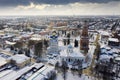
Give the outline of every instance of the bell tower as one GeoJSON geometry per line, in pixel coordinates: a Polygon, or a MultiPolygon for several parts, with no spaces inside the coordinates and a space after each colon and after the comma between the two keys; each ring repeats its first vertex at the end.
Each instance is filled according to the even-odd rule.
{"type": "Polygon", "coordinates": [[[89,42],[88,29],[88,25],[87,21],[84,21],[84,23],[81,35],[80,40],[80,51],[86,56],[88,52],[89,48],[89,42]]]}

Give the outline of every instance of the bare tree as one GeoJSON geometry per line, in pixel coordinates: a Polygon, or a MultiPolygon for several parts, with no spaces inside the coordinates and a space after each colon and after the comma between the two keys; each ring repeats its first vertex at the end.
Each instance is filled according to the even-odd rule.
{"type": "Polygon", "coordinates": [[[58,70],[59,66],[59,62],[57,61],[55,65],[55,70],[58,70]]]}
{"type": "Polygon", "coordinates": [[[63,39],[63,42],[65,46],[66,44],[66,39],[63,39]]]}
{"type": "Polygon", "coordinates": [[[35,54],[37,57],[41,57],[42,55],[42,49],[43,47],[42,42],[39,42],[35,44],[35,54]]]}
{"type": "Polygon", "coordinates": [[[78,73],[81,78],[82,72],[82,61],[78,61],[78,73]]]}
{"type": "MultiPolygon", "coordinates": [[[[53,70],[47,73],[47,80],[55,80],[56,78],[56,72],[53,70]]],[[[45,78],[45,80],[46,80],[46,79],[45,78]]]]}
{"type": "Polygon", "coordinates": [[[23,42],[16,42],[16,45],[15,43],[14,47],[19,48],[19,49],[23,47],[23,42]]]}
{"type": "Polygon", "coordinates": [[[61,66],[63,74],[63,76],[64,80],[66,80],[66,75],[68,67],[68,65],[66,61],[62,61],[62,66],[61,66]]]}

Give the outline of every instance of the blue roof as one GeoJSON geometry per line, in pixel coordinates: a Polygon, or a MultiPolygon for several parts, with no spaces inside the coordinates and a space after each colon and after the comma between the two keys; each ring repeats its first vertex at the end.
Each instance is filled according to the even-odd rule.
{"type": "Polygon", "coordinates": [[[68,45],[68,48],[73,48],[72,45],[68,45]]]}

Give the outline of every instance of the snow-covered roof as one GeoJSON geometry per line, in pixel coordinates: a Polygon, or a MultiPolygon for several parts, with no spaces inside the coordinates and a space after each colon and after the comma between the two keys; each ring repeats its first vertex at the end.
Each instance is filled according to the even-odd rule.
{"type": "Polygon", "coordinates": [[[38,69],[43,66],[43,63],[36,63],[34,64],[35,68],[37,68],[38,69]]]}
{"type": "Polygon", "coordinates": [[[38,41],[42,39],[42,36],[38,34],[36,34],[32,35],[33,36],[29,39],[32,40],[37,40],[38,41]]]}
{"type": "Polygon", "coordinates": [[[60,56],[67,57],[83,57],[85,56],[81,53],[80,52],[77,48],[74,48],[73,51],[73,53],[69,53],[68,54],[67,49],[63,50],[60,52],[60,56]]]}
{"type": "Polygon", "coordinates": [[[13,41],[18,41],[23,37],[20,36],[18,37],[13,38],[13,41]]]}
{"type": "Polygon", "coordinates": [[[110,60],[108,59],[113,58],[113,56],[103,54],[103,55],[100,56],[100,60],[110,60]]]}
{"type": "Polygon", "coordinates": [[[5,58],[1,57],[0,58],[0,66],[1,66],[7,63],[5,58]]]}
{"type": "Polygon", "coordinates": [[[120,34],[117,35],[120,36],[120,34]]]}
{"type": "Polygon", "coordinates": [[[15,60],[17,64],[18,63],[22,63],[27,60],[29,59],[31,59],[23,54],[17,54],[15,55],[10,57],[9,59],[15,60]]]}
{"type": "Polygon", "coordinates": [[[32,40],[37,40],[35,41],[43,40],[39,37],[33,37],[29,39],[32,40]]]}
{"type": "Polygon", "coordinates": [[[120,56],[118,57],[115,58],[116,61],[120,61],[120,56]]]}
{"type": "Polygon", "coordinates": [[[71,49],[73,48],[72,45],[68,45],[68,48],[71,49]]]}
{"type": "MultiPolygon", "coordinates": [[[[35,77],[34,80],[44,80],[44,75],[40,74],[37,74],[39,75],[35,77]]],[[[30,79],[28,80],[32,80],[34,79],[30,79]]]]}
{"type": "Polygon", "coordinates": [[[30,80],[42,80],[46,75],[47,77],[47,73],[54,69],[54,67],[49,67],[51,66],[47,67],[46,66],[42,68],[35,73],[29,78],[27,79],[30,80]]]}
{"type": "Polygon", "coordinates": [[[108,41],[117,42],[118,42],[120,41],[116,38],[109,38],[108,41]]]}
{"type": "Polygon", "coordinates": [[[29,76],[28,80],[34,80],[32,79],[37,80],[38,80],[38,76],[40,78],[39,76],[41,76],[42,79],[43,75],[42,77],[40,73],[46,69],[48,68],[46,67],[44,67],[42,68],[35,73],[30,77],[29,76]]]}
{"type": "Polygon", "coordinates": [[[10,73],[11,74],[6,74],[6,75],[1,77],[0,80],[16,80],[17,79],[22,75],[30,70],[34,67],[36,67],[36,65],[42,65],[37,63],[36,63],[34,64],[29,66],[25,66],[25,67],[17,71],[12,70],[10,73]]]}
{"type": "Polygon", "coordinates": [[[7,43],[5,44],[13,45],[17,43],[15,42],[5,41],[7,43]]]}
{"type": "Polygon", "coordinates": [[[80,40],[80,36],[79,36],[75,38],[77,39],[75,40],[80,40]]]}
{"type": "Polygon", "coordinates": [[[100,48],[104,48],[108,45],[103,44],[101,44],[100,48]]]}
{"type": "Polygon", "coordinates": [[[26,38],[32,36],[29,34],[25,34],[21,35],[21,37],[26,38]]]}
{"type": "Polygon", "coordinates": [[[53,69],[54,71],[54,67],[48,66],[50,67],[46,67],[48,68],[44,70],[41,74],[46,76],[48,72],[52,71],[53,69]]]}
{"type": "Polygon", "coordinates": [[[111,34],[109,32],[105,31],[100,31],[98,32],[102,35],[109,36],[111,34]]]}
{"type": "Polygon", "coordinates": [[[12,34],[8,34],[6,36],[5,34],[2,38],[2,39],[9,38],[10,38],[16,35],[12,34]]]}
{"type": "Polygon", "coordinates": [[[0,31],[0,36],[4,36],[5,34],[4,33],[0,31]]]}

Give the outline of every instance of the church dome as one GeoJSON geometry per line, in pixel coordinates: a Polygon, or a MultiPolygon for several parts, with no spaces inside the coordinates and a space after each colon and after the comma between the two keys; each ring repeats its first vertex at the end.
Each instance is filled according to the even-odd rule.
{"type": "Polygon", "coordinates": [[[73,48],[72,45],[68,45],[68,48],[71,49],[73,48]]]}

